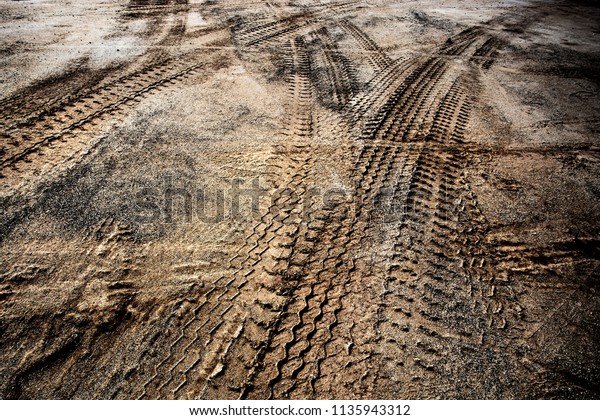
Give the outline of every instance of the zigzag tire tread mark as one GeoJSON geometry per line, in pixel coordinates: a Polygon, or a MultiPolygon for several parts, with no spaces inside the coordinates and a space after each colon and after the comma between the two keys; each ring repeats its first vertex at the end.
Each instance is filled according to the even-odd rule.
{"type": "MultiPolygon", "coordinates": [[[[287,113],[291,113],[296,117],[286,121],[283,133],[291,142],[301,143],[312,136],[312,87],[310,81],[311,61],[303,37],[297,37],[289,41],[284,50],[288,54],[286,62],[289,102],[287,113]]],[[[280,280],[283,288],[283,295],[288,294],[279,312],[270,322],[263,340],[255,345],[255,357],[246,363],[243,371],[247,373],[243,381],[234,387],[239,393],[239,398],[246,398],[254,392],[258,376],[263,373],[259,371],[265,364],[265,359],[269,357],[271,345],[282,322],[293,309],[296,295],[302,292],[297,287],[297,276],[294,264],[295,256],[288,252],[287,255],[279,257],[273,266],[265,270],[280,280]]],[[[295,144],[291,147],[281,147],[276,160],[279,171],[284,176],[280,179],[288,180],[283,187],[294,193],[290,195],[280,194],[273,203],[277,211],[294,208],[299,205],[306,191],[305,180],[311,170],[313,157],[309,146],[295,144]]],[[[298,232],[304,228],[302,222],[295,217],[292,212],[285,211],[286,216],[282,220],[287,225],[284,232],[279,231],[277,236],[288,235],[286,248],[292,251],[297,245],[298,232]]]]}
{"type": "MultiPolygon", "coordinates": [[[[306,281],[321,288],[321,292],[307,301],[312,303],[312,309],[307,311],[302,319],[304,324],[298,333],[298,324],[291,329],[296,333],[283,346],[282,354],[276,363],[277,369],[276,373],[269,382],[270,397],[287,398],[299,387],[313,389],[318,379],[315,373],[324,358],[318,354],[320,349],[332,339],[331,331],[338,322],[337,314],[341,309],[340,300],[348,278],[344,271],[352,271],[352,265],[349,254],[349,247],[352,240],[356,246],[361,242],[351,222],[346,224],[347,209],[336,209],[329,218],[327,233],[321,236],[321,241],[313,245],[314,259],[305,267],[306,281]],[[336,287],[340,296],[334,299],[330,299],[330,291],[336,287]],[[317,270],[317,276],[328,280],[321,281],[308,274],[317,270]],[[324,244],[328,244],[322,256],[320,249],[324,244]]],[[[362,181],[365,194],[361,194],[362,200],[367,201],[392,178],[388,175],[394,164],[396,156],[394,147],[379,149],[373,148],[368,150],[373,153],[376,164],[371,165],[362,181]],[[376,182],[371,178],[377,178],[381,182],[376,182]]],[[[366,214],[368,206],[364,206],[361,211],[366,214]]],[[[282,334],[290,328],[282,328],[282,334]]],[[[306,304],[302,307],[306,311],[306,304]]]]}
{"type": "MultiPolygon", "coordinates": [[[[280,322],[280,318],[290,304],[289,298],[285,298],[285,291],[276,291],[285,300],[278,314],[272,317],[268,324],[261,327],[266,331],[262,335],[262,340],[247,340],[247,343],[243,343],[239,345],[235,342],[234,346],[241,348],[234,353],[239,355],[238,360],[245,356],[247,360],[243,363],[232,362],[240,367],[236,369],[237,383],[233,386],[233,390],[239,393],[239,396],[243,397],[252,385],[252,381],[255,374],[256,363],[260,363],[272,332],[280,322]],[[256,355],[253,357],[248,357],[248,353],[256,355]],[[248,345],[254,350],[250,353],[248,345]]],[[[291,162],[288,167],[286,164],[287,170],[301,176],[292,178],[291,183],[287,185],[287,188],[299,193],[301,197],[304,193],[303,185],[304,179],[308,174],[310,166],[307,161],[299,163],[291,162]]],[[[275,261],[273,266],[269,267],[265,266],[264,271],[277,278],[284,276],[288,265],[288,257],[280,257],[275,261]]],[[[285,208],[295,208],[298,204],[295,199],[291,202],[287,196],[281,196],[280,199],[275,200],[274,206],[278,209],[285,208]]],[[[288,229],[288,233],[281,232],[278,226],[278,236],[285,236],[289,246],[292,247],[295,239],[295,233],[297,228],[288,229]]],[[[224,385],[227,380],[224,376],[222,381],[215,380],[212,388],[218,393],[219,384],[224,385]]],[[[294,225],[295,221],[291,220],[285,223],[294,225]]],[[[230,382],[228,388],[232,387],[230,382]]]]}

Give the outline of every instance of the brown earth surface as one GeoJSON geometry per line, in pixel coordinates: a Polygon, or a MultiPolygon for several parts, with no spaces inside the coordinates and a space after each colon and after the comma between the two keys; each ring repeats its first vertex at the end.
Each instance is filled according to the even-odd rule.
{"type": "Polygon", "coordinates": [[[234,1],[0,0],[0,398],[251,399],[600,398],[600,99],[600,9],[591,1],[234,1]]]}

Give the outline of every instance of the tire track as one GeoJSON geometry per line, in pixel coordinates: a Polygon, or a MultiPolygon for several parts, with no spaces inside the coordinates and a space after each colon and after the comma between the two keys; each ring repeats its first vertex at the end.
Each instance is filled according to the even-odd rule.
{"type": "Polygon", "coordinates": [[[464,135],[469,116],[471,106],[466,93],[459,82],[455,81],[452,85],[439,106],[428,133],[427,140],[444,144],[455,142],[459,143],[464,142],[464,135]]]}
{"type": "MultiPolygon", "coordinates": [[[[431,71],[431,66],[442,67],[435,70],[443,73],[433,75],[437,78],[442,78],[450,64],[446,58],[447,54],[439,54],[435,52],[431,57],[424,59],[410,59],[393,62],[376,74],[367,84],[363,92],[355,96],[345,108],[344,113],[351,122],[354,133],[359,137],[372,139],[385,119],[400,122],[393,110],[395,106],[402,108],[403,104],[398,103],[403,99],[403,95],[408,95],[410,100],[414,100],[406,90],[414,88],[413,82],[418,79],[425,79],[421,73],[431,71]]],[[[475,43],[479,32],[474,35],[471,31],[467,31],[467,42],[475,43]]],[[[444,44],[435,50],[439,51],[449,47],[444,44]]],[[[423,102],[423,111],[431,103],[423,102]]],[[[464,53],[464,49],[455,53],[464,53]]],[[[409,133],[405,131],[407,137],[411,137],[409,133]]],[[[417,91],[417,99],[421,95],[417,91]]],[[[435,101],[435,94],[431,98],[435,101]]],[[[428,131],[425,127],[422,131],[428,131]]]]}
{"type": "MultiPolygon", "coordinates": [[[[412,63],[412,70],[387,99],[377,114],[366,123],[363,138],[372,140],[373,144],[364,148],[358,159],[354,196],[357,205],[354,215],[348,218],[348,208],[342,206],[329,214],[326,232],[319,234],[323,242],[313,243],[314,260],[303,259],[304,292],[294,300],[278,336],[274,338],[278,356],[268,363],[276,369],[258,382],[268,382],[268,397],[283,398],[314,395],[322,377],[336,374],[335,366],[353,366],[357,371],[373,372],[374,364],[389,363],[379,356],[377,340],[364,333],[374,327],[378,332],[400,322],[382,309],[359,321],[343,308],[356,306],[356,298],[348,290],[362,289],[358,281],[384,285],[383,308],[389,307],[387,285],[392,275],[380,266],[373,266],[369,256],[352,257],[368,247],[378,235],[379,224],[375,221],[382,196],[399,180],[393,200],[396,206],[412,207],[414,220],[408,218],[403,222],[413,228],[407,235],[427,247],[413,251],[420,257],[432,251],[435,257],[454,258],[452,250],[448,253],[440,243],[432,248],[423,237],[424,232],[433,231],[428,243],[434,244],[437,237],[446,237],[452,229],[439,220],[451,207],[460,189],[460,160],[452,150],[440,157],[425,149],[425,140],[457,142],[462,139],[469,105],[456,80],[445,94],[440,89],[441,81],[447,73],[448,64],[441,58],[433,58],[420,63],[412,63]],[[430,127],[429,132],[416,137],[412,131],[419,124],[430,127]],[[382,146],[389,141],[414,142],[400,152],[401,146],[382,146]],[[322,244],[329,244],[325,251],[321,251],[322,244]]],[[[413,364],[409,369],[414,378],[420,368],[432,373],[439,364],[435,337],[457,337],[466,342],[477,341],[476,334],[463,320],[476,319],[482,306],[474,297],[458,287],[445,297],[451,302],[470,301],[467,310],[472,312],[445,319],[433,310],[442,303],[438,299],[431,305],[418,305],[424,301],[429,302],[441,290],[429,281],[424,285],[426,297],[404,293],[408,301],[420,303],[407,310],[396,304],[394,312],[414,319],[412,327],[401,327],[418,338],[419,347],[410,350],[413,364]]],[[[345,382],[346,387],[364,389],[377,382],[378,378],[366,373],[358,377],[351,375],[345,382]]],[[[469,35],[460,48],[449,53],[460,54],[477,39],[469,35]]],[[[368,290],[363,288],[365,301],[369,301],[368,290]]],[[[430,264],[437,268],[441,264],[435,261],[430,264]]],[[[265,397],[264,392],[255,396],[265,397]]]]}
{"type": "MultiPolygon", "coordinates": [[[[3,116],[1,130],[7,140],[11,137],[3,132],[17,128],[26,129],[38,120],[47,117],[51,117],[62,111],[64,107],[76,102],[80,99],[106,88],[114,87],[126,79],[133,77],[137,73],[146,73],[165,65],[169,64],[162,51],[153,51],[149,54],[145,54],[140,61],[137,71],[126,74],[122,74],[127,66],[116,66],[95,70],[86,68],[89,59],[85,58],[73,63],[75,70],[68,70],[64,73],[38,82],[21,92],[0,101],[3,116]]],[[[154,37],[161,27],[165,33],[151,45],[152,50],[162,46],[176,44],[181,38],[185,30],[185,14],[180,13],[172,19],[167,16],[161,15],[152,21],[151,26],[155,29],[147,36],[154,37]]],[[[160,7],[172,7],[174,4],[160,7]]],[[[134,7],[130,3],[127,7],[134,7]]]]}
{"type": "MultiPolygon", "coordinates": [[[[6,108],[2,111],[8,116],[3,121],[0,133],[4,143],[0,153],[0,176],[6,176],[10,169],[25,169],[36,153],[43,154],[43,150],[48,146],[56,147],[64,143],[71,144],[76,136],[83,131],[96,130],[96,125],[117,116],[144,96],[161,88],[180,82],[206,64],[197,62],[192,53],[188,53],[177,60],[167,57],[160,51],[151,52],[127,67],[137,69],[127,74],[122,74],[125,66],[114,68],[106,68],[99,71],[84,71],[82,76],[73,72],[45,81],[40,82],[41,90],[36,87],[27,88],[24,92],[5,100],[6,108]]],[[[153,48],[171,44],[179,40],[185,31],[186,19],[185,15],[171,17],[167,28],[167,32],[153,48]]],[[[61,149],[68,149],[62,145],[61,149]]]]}
{"type": "Polygon", "coordinates": [[[142,70],[101,88],[97,91],[80,98],[61,109],[41,118],[11,127],[6,134],[10,138],[5,157],[0,162],[2,170],[12,167],[17,163],[30,161],[33,153],[50,144],[62,139],[65,135],[98,123],[121,109],[128,106],[145,95],[157,89],[182,80],[200,68],[202,64],[194,64],[187,67],[175,66],[171,64],[164,64],[155,68],[142,70]]]}
{"type": "Polygon", "coordinates": [[[321,10],[311,10],[303,13],[299,13],[264,23],[247,27],[241,26],[234,29],[234,38],[236,43],[241,46],[248,47],[257,46],[274,41],[278,41],[280,38],[293,35],[298,31],[309,27],[333,16],[338,16],[342,13],[347,13],[351,11],[355,11],[364,2],[360,1],[350,1],[329,5],[323,6],[321,10]]]}
{"type": "MultiPolygon", "coordinates": [[[[405,393],[424,392],[420,387],[424,380],[439,387],[444,387],[444,369],[445,347],[441,343],[453,340],[464,342],[478,342],[478,326],[473,320],[481,319],[481,314],[477,313],[478,306],[471,295],[472,287],[458,272],[456,258],[446,239],[456,230],[446,208],[457,190],[458,169],[455,156],[451,153],[441,154],[439,150],[432,151],[425,149],[416,163],[412,176],[405,185],[400,185],[399,190],[409,191],[405,194],[406,215],[400,225],[387,275],[388,280],[382,298],[382,319],[377,329],[381,332],[385,356],[380,363],[391,371],[398,368],[408,384],[405,393]],[[382,337],[395,337],[392,342],[382,337]]],[[[436,395],[439,389],[431,393],[436,395]]]]}
{"type": "MultiPolygon", "coordinates": [[[[301,396],[314,391],[315,382],[318,381],[321,363],[328,357],[314,349],[323,348],[323,331],[332,338],[331,330],[338,324],[338,313],[343,311],[341,302],[346,292],[351,277],[350,272],[354,270],[354,262],[349,256],[363,248],[365,239],[369,237],[368,230],[370,226],[368,222],[378,195],[390,187],[394,172],[401,166],[397,158],[397,148],[392,146],[380,147],[376,145],[365,147],[358,159],[359,165],[364,161],[364,168],[356,178],[355,198],[358,202],[355,215],[349,215],[349,208],[342,206],[328,215],[327,223],[328,229],[319,236],[323,240],[311,245],[316,257],[312,262],[302,258],[303,274],[303,284],[310,285],[310,292],[304,293],[304,298],[296,300],[295,315],[287,318],[291,324],[281,330],[280,336],[274,340],[279,343],[279,359],[268,364],[276,367],[276,371],[268,379],[264,378],[259,382],[267,382],[269,387],[269,397],[283,398],[292,397],[296,390],[301,396]],[[331,299],[330,294],[335,285],[340,298],[331,299]],[[319,246],[327,245],[322,256],[319,246]],[[288,331],[292,332],[291,337],[283,338],[288,331]],[[332,266],[326,267],[327,261],[332,261],[332,266]],[[315,272],[319,275],[312,277],[315,272]]],[[[406,85],[413,84],[418,86],[423,80],[409,76],[406,85]]],[[[415,110],[421,109],[416,100],[409,104],[415,110]]],[[[426,91],[423,89],[415,94],[427,97],[426,91]]],[[[370,357],[369,352],[365,351],[366,356],[363,361],[370,357]]],[[[431,85],[435,85],[437,79],[431,79],[431,85]]],[[[372,274],[362,273],[367,276],[372,274]]],[[[302,246],[298,252],[302,252],[302,246]]]]}
{"type": "Polygon", "coordinates": [[[417,117],[427,110],[426,105],[433,90],[446,71],[447,65],[442,59],[432,58],[416,66],[400,86],[396,89],[379,110],[375,116],[365,122],[366,131],[361,135],[366,139],[376,139],[384,140],[392,138],[398,140],[406,141],[410,137],[414,137],[413,126],[417,117]]]}
{"type": "MultiPolygon", "coordinates": [[[[398,398],[460,397],[453,381],[463,376],[464,364],[487,370],[482,354],[490,352],[516,367],[522,361],[527,340],[536,334],[543,323],[534,324],[523,314],[517,296],[520,278],[508,281],[506,273],[539,277],[531,287],[576,287],[542,280],[559,264],[598,259],[598,240],[587,238],[540,248],[509,240],[494,240],[468,182],[474,154],[495,152],[468,143],[465,135],[479,88],[477,77],[492,65],[499,43],[476,26],[459,33],[425,57],[394,62],[370,37],[345,18],[336,23],[366,51],[376,74],[360,93],[352,66],[324,24],[334,23],[335,14],[355,10],[359,2],[347,2],[274,20],[240,24],[231,31],[238,47],[264,46],[274,41],[282,53],[288,97],[282,127],[282,144],[274,149],[268,167],[271,202],[258,219],[249,223],[243,244],[219,270],[208,274],[189,261],[186,270],[198,280],[180,300],[162,305],[134,345],[138,366],[123,374],[118,362],[98,389],[111,398],[179,399],[268,398],[398,398]],[[353,150],[356,161],[349,177],[351,188],[342,200],[325,207],[314,206],[310,184],[324,175],[316,174],[325,130],[332,131],[327,140],[347,137],[360,141],[353,150]],[[343,114],[351,127],[330,124],[336,111],[343,114]],[[330,109],[318,111],[317,98],[330,109]]],[[[126,76],[62,103],[42,104],[37,112],[10,126],[11,155],[0,163],[4,171],[21,164],[45,147],[112,116],[143,95],[193,74],[203,65],[168,62],[126,76]]],[[[94,343],[70,334],[43,349],[39,346],[52,334],[42,330],[29,359],[23,359],[16,382],[56,360],[65,360],[59,382],[74,375],[94,343]]],[[[113,258],[113,246],[128,235],[127,229],[108,219],[88,239],[97,237],[106,258],[113,258]]],[[[178,10],[176,1],[133,2],[129,9],[147,13],[178,10]]],[[[110,296],[127,303],[134,291],[122,291],[110,296]]],[[[56,388],[65,394],[77,395],[75,384],[56,388]]],[[[110,288],[129,289],[126,283],[114,282],[110,288]]],[[[184,29],[176,24],[172,33],[175,39],[184,29]]],[[[476,379],[489,377],[477,371],[476,379]]]]}
{"type": "MultiPolygon", "coordinates": [[[[423,238],[425,231],[440,232],[448,228],[439,220],[443,210],[447,212],[457,194],[461,168],[455,152],[450,151],[442,156],[423,151],[423,145],[407,146],[390,145],[382,142],[406,142],[417,119],[432,118],[430,124],[440,141],[444,141],[441,127],[448,118],[452,125],[453,140],[461,137],[458,120],[465,101],[461,91],[453,84],[444,96],[439,87],[448,66],[441,58],[434,58],[417,64],[383,106],[364,137],[373,139],[374,144],[363,149],[358,158],[354,197],[357,204],[354,210],[347,202],[309,215],[307,223],[302,222],[291,231],[288,255],[278,273],[291,281],[287,299],[267,329],[267,339],[255,354],[256,369],[251,369],[239,396],[254,398],[290,398],[315,394],[321,378],[334,374],[331,361],[350,363],[359,371],[368,372],[377,364],[383,363],[377,350],[378,340],[364,333],[374,327],[378,332],[391,316],[383,309],[358,321],[345,308],[356,304],[356,290],[361,288],[360,279],[377,285],[386,277],[382,266],[369,266],[370,256],[359,256],[378,236],[379,225],[373,218],[379,210],[381,196],[391,189],[398,178],[411,178],[405,204],[416,209],[405,222],[412,227],[411,238],[423,238]],[[441,104],[436,113],[429,112],[436,100],[441,104]],[[352,351],[354,340],[359,344],[352,351]]],[[[474,317],[462,313],[450,319],[442,319],[442,314],[436,312],[440,303],[424,305],[414,309],[419,341],[420,345],[410,350],[415,366],[432,373],[438,363],[435,337],[458,337],[468,342],[474,334],[463,321],[474,317]],[[423,345],[425,338],[431,339],[428,345],[423,345]]],[[[288,77],[290,92],[298,100],[299,108],[294,108],[287,136],[294,138],[310,137],[312,130],[312,117],[301,110],[310,108],[311,99],[310,68],[310,59],[303,39],[298,38],[287,47],[293,60],[286,65],[294,70],[288,77]]],[[[441,293],[432,281],[425,283],[425,292],[409,299],[429,301],[441,293]]],[[[441,244],[436,247],[410,250],[419,255],[432,251],[435,258],[453,258],[452,251],[447,256],[441,244]]],[[[350,375],[352,383],[365,387],[378,381],[369,373],[358,377],[350,375]]],[[[292,176],[300,183],[293,186],[299,189],[311,165],[311,158],[303,160],[304,173],[292,176]]],[[[454,302],[466,299],[464,291],[458,286],[448,300],[454,302]]],[[[476,310],[482,306],[475,302],[467,310],[476,310]]],[[[404,315],[413,316],[411,310],[400,310],[404,315]]],[[[429,264],[437,267],[442,265],[435,260],[429,264]]],[[[364,299],[375,303],[372,296],[364,299]]],[[[398,320],[387,321],[396,325],[398,320]]]]}
{"type": "Polygon", "coordinates": [[[357,42],[368,54],[368,58],[375,71],[383,71],[393,64],[393,60],[389,58],[385,51],[378,46],[370,37],[347,19],[344,19],[338,22],[338,26],[344,30],[354,38],[357,42]]]}
{"type": "MultiPolygon", "coordinates": [[[[296,215],[289,228],[290,241],[284,256],[272,270],[286,283],[286,301],[273,324],[268,339],[261,348],[253,367],[240,394],[242,398],[255,398],[256,394],[267,398],[271,393],[265,386],[271,387],[274,383],[291,347],[287,340],[281,338],[289,331],[295,336],[303,326],[302,319],[309,307],[309,302],[313,299],[315,292],[303,276],[304,266],[313,253],[311,246],[316,240],[324,228],[324,220],[319,219],[311,209],[311,214],[304,219],[304,215],[296,215]],[[297,321],[293,321],[293,313],[301,318],[297,321]],[[283,351],[283,358],[278,353],[283,351]]],[[[301,170],[290,171],[290,165],[280,168],[292,176],[292,181],[287,187],[297,198],[294,204],[313,209],[307,190],[306,179],[313,166],[313,153],[306,142],[312,135],[313,120],[316,116],[312,114],[313,91],[310,79],[311,61],[305,41],[300,37],[290,42],[286,49],[289,53],[287,67],[294,70],[287,77],[291,105],[290,110],[295,117],[289,120],[289,126],[283,132],[294,145],[291,149],[285,147],[285,154],[297,161],[293,154],[300,154],[301,170]]]]}
{"type": "Polygon", "coordinates": [[[313,73],[317,73],[315,84],[322,102],[328,104],[335,109],[340,109],[346,105],[349,101],[358,91],[356,74],[349,59],[340,53],[335,42],[325,26],[314,31],[317,41],[317,45],[311,48],[312,62],[319,64],[314,65],[313,73]]]}
{"type": "Polygon", "coordinates": [[[478,60],[482,69],[489,70],[493,64],[497,55],[497,51],[502,45],[501,41],[495,37],[490,37],[474,52],[472,60],[478,60]]]}
{"type": "Polygon", "coordinates": [[[144,15],[154,14],[155,15],[167,13],[173,13],[190,10],[194,6],[189,4],[189,1],[185,0],[159,1],[130,0],[125,9],[127,16],[133,17],[137,17],[144,15]]]}
{"type": "Polygon", "coordinates": [[[291,70],[287,75],[288,94],[292,97],[289,115],[292,120],[285,127],[283,134],[292,137],[311,137],[314,125],[313,123],[312,102],[311,67],[309,53],[304,38],[300,37],[296,38],[287,43],[284,49],[287,58],[286,67],[291,70]]]}
{"type": "MultiPolygon", "coordinates": [[[[284,179],[288,179],[285,189],[274,193],[272,204],[246,239],[247,244],[238,251],[230,262],[229,274],[221,276],[205,294],[201,302],[193,311],[193,315],[184,325],[179,335],[171,345],[167,355],[156,365],[151,376],[143,386],[140,398],[192,398],[231,395],[244,395],[251,386],[254,371],[264,352],[272,329],[277,324],[278,314],[286,304],[286,290],[291,286],[281,281],[293,281],[294,276],[287,267],[286,250],[292,248],[298,223],[297,208],[304,193],[303,181],[310,169],[310,151],[300,144],[289,149],[285,148],[279,152],[286,158],[276,158],[277,162],[287,162],[283,168],[284,179]],[[227,342],[233,330],[235,337],[227,342]]],[[[290,138],[299,140],[310,135],[312,129],[310,71],[309,57],[303,40],[298,38],[290,42],[287,50],[291,55],[288,78],[291,110],[296,117],[283,132],[290,138]]]]}
{"type": "Polygon", "coordinates": [[[385,70],[377,74],[372,80],[368,82],[363,92],[359,94],[350,101],[344,112],[351,121],[354,127],[359,127],[358,132],[362,132],[364,128],[361,126],[366,118],[382,107],[391,95],[405,79],[408,71],[412,70],[415,65],[415,60],[404,60],[395,62],[385,70]]]}
{"type": "Polygon", "coordinates": [[[481,39],[484,34],[480,27],[469,27],[458,34],[448,39],[446,43],[438,48],[438,54],[452,56],[469,55],[467,51],[472,47],[474,48],[481,39]]]}
{"type": "MultiPolygon", "coordinates": [[[[399,180],[394,195],[395,205],[403,209],[401,220],[395,226],[396,232],[393,249],[389,259],[380,306],[382,310],[377,326],[382,356],[379,361],[384,376],[397,378],[403,386],[388,392],[392,395],[399,392],[415,397],[426,398],[455,389],[449,379],[453,374],[455,356],[475,347],[485,347],[498,338],[497,328],[503,329],[507,322],[520,329],[517,313],[502,313],[502,304],[490,293],[488,284],[495,276],[488,269],[489,262],[482,258],[486,253],[482,246],[488,227],[464,178],[464,171],[468,164],[471,150],[464,146],[464,127],[468,118],[469,101],[462,87],[462,80],[458,79],[453,83],[441,102],[422,150],[408,177],[399,180]],[[436,386],[423,387],[425,383],[436,386]]],[[[504,354],[508,363],[519,363],[510,350],[504,354]]],[[[497,349],[506,347],[492,346],[497,349]]]]}

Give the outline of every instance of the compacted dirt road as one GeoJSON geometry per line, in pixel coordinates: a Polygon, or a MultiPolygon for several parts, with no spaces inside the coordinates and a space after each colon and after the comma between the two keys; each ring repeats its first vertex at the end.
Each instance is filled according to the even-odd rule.
{"type": "Polygon", "coordinates": [[[600,398],[600,100],[600,9],[586,1],[268,1],[0,1],[0,354],[0,398],[228,398],[600,398]]]}

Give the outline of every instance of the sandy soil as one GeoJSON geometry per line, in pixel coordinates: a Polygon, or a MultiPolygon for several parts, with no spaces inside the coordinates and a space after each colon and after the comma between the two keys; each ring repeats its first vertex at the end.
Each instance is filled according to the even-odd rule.
{"type": "Polygon", "coordinates": [[[600,9],[590,1],[200,1],[166,0],[0,1],[0,398],[201,398],[205,399],[262,398],[600,398],[600,146],[599,142],[600,9]]]}

